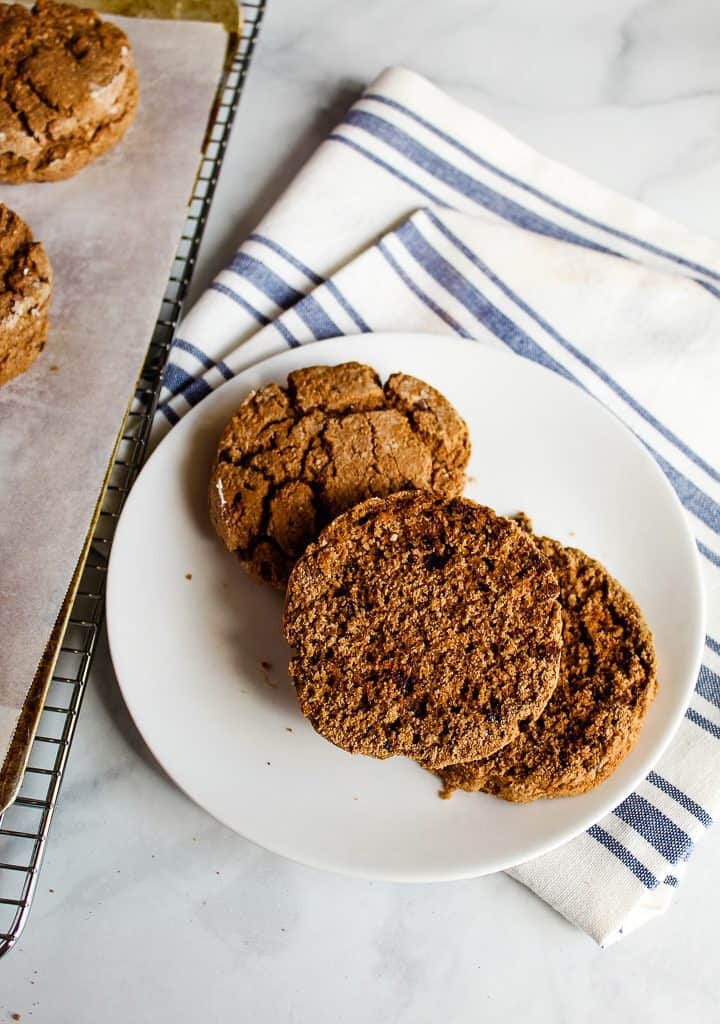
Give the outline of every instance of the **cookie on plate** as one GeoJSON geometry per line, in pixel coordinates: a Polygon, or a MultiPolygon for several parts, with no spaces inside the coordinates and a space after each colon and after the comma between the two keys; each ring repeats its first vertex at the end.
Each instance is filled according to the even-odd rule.
{"type": "Polygon", "coordinates": [[[289,668],[303,713],[322,736],[346,750],[382,758],[402,754],[435,768],[488,755],[517,736],[521,727],[540,714],[558,683],[562,627],[557,584],[550,565],[529,536],[514,523],[466,499],[447,499],[418,490],[366,501],[335,519],[297,562],[288,582],[284,620],[286,640],[298,651],[289,668]]]}
{"type": "Polygon", "coordinates": [[[542,715],[525,729],[517,740],[485,760],[448,767],[440,773],[448,794],[456,788],[489,792],[515,802],[580,794],[596,787],[613,772],[637,740],[644,718],[656,692],[656,657],[651,633],[633,597],[596,561],[577,549],[566,548],[553,539],[536,539],[537,546],[552,566],[560,586],[560,598],[563,610],[563,648],[558,686],[542,715]]]}
{"type": "Polygon", "coordinates": [[[468,427],[446,398],[425,382],[401,373],[392,374],[384,386],[373,368],[355,362],[332,366],[316,366],[291,372],[285,389],[273,383],[251,394],[230,421],[220,440],[210,486],[210,516],[217,533],[253,574],[282,588],[295,561],[322,528],[338,514],[367,498],[412,488],[429,489],[448,497],[462,493],[470,450],[468,427]]]}
{"type": "Polygon", "coordinates": [[[29,368],[44,347],[48,333],[52,275],[50,263],[42,245],[35,241],[27,224],[14,212],[0,203],[0,387],[29,368]]]}
{"type": "Polygon", "coordinates": [[[93,11],[46,0],[38,0],[33,9],[17,4],[0,4],[0,182],[53,181],[69,177],[114,145],[124,134],[135,116],[138,102],[138,82],[129,40],[121,29],[103,20],[93,11]]]}

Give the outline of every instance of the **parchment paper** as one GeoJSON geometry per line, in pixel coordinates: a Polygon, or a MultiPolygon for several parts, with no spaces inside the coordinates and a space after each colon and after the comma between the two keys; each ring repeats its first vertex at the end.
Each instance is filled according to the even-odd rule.
{"type": "Polygon", "coordinates": [[[220,25],[116,18],[131,39],[139,72],[141,99],[136,121],[115,149],[68,181],[17,186],[0,185],[0,200],[21,215],[45,246],[55,272],[48,346],[28,372],[0,390],[0,766],[5,760],[18,717],[79,558],[128,402],[148,345],[182,227],[199,162],[202,143],[222,67],[227,37],[220,25]]]}

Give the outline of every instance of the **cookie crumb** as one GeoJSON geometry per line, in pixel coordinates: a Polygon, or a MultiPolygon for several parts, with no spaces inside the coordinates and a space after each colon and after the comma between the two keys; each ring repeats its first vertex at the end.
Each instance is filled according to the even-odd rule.
{"type": "Polygon", "coordinates": [[[266,660],[261,660],[260,665],[263,681],[268,687],[275,689],[277,688],[277,683],[273,680],[269,674],[269,671],[272,670],[272,663],[266,660]]]}
{"type": "Polygon", "coordinates": [[[523,530],[528,533],[533,533],[533,523],[531,517],[526,513],[522,511],[519,511],[510,517],[523,530]]]}
{"type": "Polygon", "coordinates": [[[185,575],[185,579],[187,580],[191,580],[192,578],[192,573],[186,573],[185,575]]]}
{"type": "Polygon", "coordinates": [[[20,1021],[21,1019],[21,1014],[17,1013],[12,1013],[11,1015],[11,1019],[15,1021],[20,1021]]]}
{"type": "Polygon", "coordinates": [[[59,371],[60,367],[56,364],[52,364],[49,368],[51,372],[55,373],[59,371]]]}
{"type": "Polygon", "coordinates": [[[290,733],[294,732],[292,731],[294,730],[290,727],[286,727],[286,731],[290,733]]]}

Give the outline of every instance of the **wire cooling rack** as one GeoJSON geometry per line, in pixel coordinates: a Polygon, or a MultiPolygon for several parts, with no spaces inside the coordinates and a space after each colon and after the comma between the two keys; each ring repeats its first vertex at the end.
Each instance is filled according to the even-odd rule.
{"type": "Polygon", "coordinates": [[[244,24],[241,39],[219,87],[212,127],[208,136],[185,223],[137,389],[121,437],[87,560],[60,647],[60,651],[17,799],[0,818],[0,956],[4,955],[17,941],[27,920],[103,617],[106,568],[115,527],[126,496],[142,464],[160,386],[160,376],[186,294],[244,82],[261,25],[266,0],[248,0],[243,3],[244,24]]]}

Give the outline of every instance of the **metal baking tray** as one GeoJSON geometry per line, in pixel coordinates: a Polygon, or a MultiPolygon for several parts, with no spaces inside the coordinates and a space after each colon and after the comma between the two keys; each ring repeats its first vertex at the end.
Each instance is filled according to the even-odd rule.
{"type": "Polygon", "coordinates": [[[18,791],[13,804],[0,816],[0,957],[18,941],[29,913],[104,613],[104,594],[107,565],[115,527],[125,499],[142,464],[160,388],[162,368],[180,316],[240,97],[262,22],[266,0],[244,0],[242,32],[219,83],[207,138],[185,223],[139,381],[125,420],[80,561],[25,703],[7,763],[16,763],[15,778],[8,772],[4,785],[18,791]]]}

